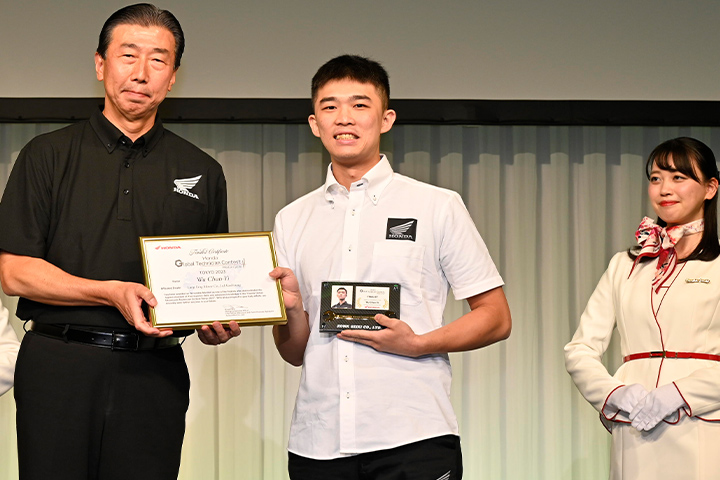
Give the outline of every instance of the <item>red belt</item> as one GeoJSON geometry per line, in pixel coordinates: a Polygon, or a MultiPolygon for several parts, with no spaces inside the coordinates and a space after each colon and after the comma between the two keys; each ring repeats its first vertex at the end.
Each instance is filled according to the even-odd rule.
{"type": "Polygon", "coordinates": [[[658,358],[697,359],[717,361],[720,361],[720,355],[700,353],[688,352],[655,351],[647,352],[632,354],[624,357],[622,361],[626,362],[639,359],[650,358],[658,358]]]}

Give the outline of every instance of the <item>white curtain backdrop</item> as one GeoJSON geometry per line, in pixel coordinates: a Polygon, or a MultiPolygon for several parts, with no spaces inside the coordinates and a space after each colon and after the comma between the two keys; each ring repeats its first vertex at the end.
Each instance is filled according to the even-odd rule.
{"type": "MultiPolygon", "coordinates": [[[[622,127],[446,126],[397,126],[383,138],[381,147],[397,172],[460,192],[500,271],[513,316],[513,331],[509,340],[482,350],[451,355],[454,374],[452,397],[460,424],[466,479],[517,480],[606,479],[608,474],[609,436],[599,422],[596,412],[579,396],[564,369],[562,346],[570,340],[584,306],[613,253],[628,248],[641,217],[652,212],[647,203],[644,160],[655,144],[680,135],[696,136],[720,154],[720,128],[622,127]]],[[[274,349],[270,327],[246,327],[239,338],[219,348],[204,346],[193,336],[184,346],[193,382],[180,479],[286,480],[286,441],[300,370],[285,364],[274,349]]],[[[195,125],[171,124],[166,126],[205,150],[222,164],[228,182],[231,231],[271,230],[275,213],[286,204],[322,184],[329,158],[306,125],[195,125]]],[[[0,124],[0,193],[21,147],[33,136],[60,127],[55,125],[0,124]]],[[[0,480],[17,478],[13,391],[0,398],[0,480]]],[[[466,310],[464,302],[451,301],[445,311],[448,322],[466,310]]],[[[610,368],[617,368],[619,354],[615,345],[605,356],[610,368]]],[[[17,299],[1,297],[12,312],[17,299]]],[[[13,325],[20,336],[23,330],[16,318],[13,325]]]]}

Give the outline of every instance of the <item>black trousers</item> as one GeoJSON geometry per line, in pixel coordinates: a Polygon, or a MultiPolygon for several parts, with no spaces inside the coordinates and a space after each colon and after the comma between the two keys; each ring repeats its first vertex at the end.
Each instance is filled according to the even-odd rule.
{"type": "Polygon", "coordinates": [[[166,349],[136,352],[120,351],[70,343],[29,332],[24,337],[18,357],[15,376],[15,396],[17,408],[17,431],[20,480],[27,480],[115,480],[157,480],[177,478],[185,426],[185,416],[189,402],[189,377],[182,350],[179,346],[166,349]]]}
{"type": "Polygon", "coordinates": [[[454,435],[446,435],[405,445],[391,449],[365,453],[354,456],[328,460],[315,460],[289,453],[289,472],[291,480],[461,480],[463,471],[460,438],[454,435]]]}

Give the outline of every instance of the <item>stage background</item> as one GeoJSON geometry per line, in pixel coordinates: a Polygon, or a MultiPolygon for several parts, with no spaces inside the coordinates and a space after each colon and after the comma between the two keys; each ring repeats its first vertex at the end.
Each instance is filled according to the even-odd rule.
{"type": "MultiPolygon", "coordinates": [[[[158,0],[159,7],[171,10],[181,22],[188,42],[172,95],[177,98],[307,98],[311,78],[317,67],[338,53],[366,54],[382,62],[390,73],[393,98],[446,99],[720,100],[719,6],[716,0],[610,0],[585,2],[574,0],[450,0],[442,2],[430,0],[315,0],[309,3],[290,0],[243,1],[225,0],[158,0]]],[[[116,9],[131,2],[120,0],[67,0],[0,0],[0,97],[99,97],[103,92],[94,75],[93,55],[102,23],[116,9]]]]}
{"type": "MultiPolygon", "coordinates": [[[[505,280],[514,323],[510,340],[479,351],[451,355],[454,373],[452,398],[460,424],[467,480],[607,479],[609,437],[598,421],[596,412],[579,397],[564,369],[562,347],[570,338],[585,304],[613,252],[629,247],[638,221],[652,210],[647,205],[643,160],[658,142],[680,135],[692,135],[720,150],[720,124],[714,102],[720,100],[719,8],[715,0],[578,2],[571,0],[466,0],[445,2],[396,0],[294,2],[290,0],[254,2],[168,0],[158,4],[176,13],[189,41],[171,98],[181,106],[167,117],[179,121],[185,112],[202,113],[202,123],[167,123],[168,127],[206,150],[224,166],[229,186],[232,231],[271,229],[274,215],[284,205],[323,183],[328,158],[302,121],[311,76],[321,63],[342,52],[368,55],[382,62],[390,71],[393,97],[410,103],[396,103],[400,123],[382,139],[382,147],[397,171],[461,193],[505,280]],[[493,115],[464,114],[449,122],[446,113],[430,115],[433,125],[413,125],[433,99],[441,112],[490,100],[499,101],[493,115]],[[257,99],[254,112],[228,113],[219,98],[242,110],[257,99]],[[652,112],[624,127],[617,117],[633,119],[639,110],[652,112]],[[603,113],[587,117],[588,100],[603,113]],[[290,124],[284,124],[288,104],[296,110],[290,124]],[[560,105],[564,115],[542,115],[560,105]],[[510,117],[522,125],[501,125],[510,117]]],[[[269,328],[251,327],[230,344],[211,349],[192,338],[184,345],[192,377],[191,403],[180,478],[279,480],[287,478],[285,446],[300,370],[284,364],[274,349],[269,328]]],[[[85,117],[102,90],[94,75],[93,54],[102,21],[124,1],[0,0],[0,153],[0,194],[20,149],[31,137],[63,125],[41,123],[48,113],[71,111],[75,118],[85,117]]],[[[0,479],[17,478],[13,391],[0,398],[0,479]]],[[[448,320],[460,316],[467,307],[453,300],[446,310],[448,320]]],[[[618,365],[617,344],[606,355],[611,370],[618,365]]],[[[17,299],[0,296],[12,312],[17,299]]],[[[22,335],[21,324],[13,318],[14,329],[22,335]]]]}

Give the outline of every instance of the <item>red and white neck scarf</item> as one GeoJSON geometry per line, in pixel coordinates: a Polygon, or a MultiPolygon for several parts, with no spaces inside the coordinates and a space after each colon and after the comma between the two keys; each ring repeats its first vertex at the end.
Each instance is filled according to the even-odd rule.
{"type": "Polygon", "coordinates": [[[672,275],[677,264],[677,254],[674,247],[684,235],[702,232],[704,228],[704,220],[700,219],[687,224],[668,227],[661,227],[648,217],[644,217],[637,230],[635,236],[641,249],[633,265],[633,270],[642,257],[658,257],[656,272],[652,284],[657,294],[664,281],[672,275]]]}

